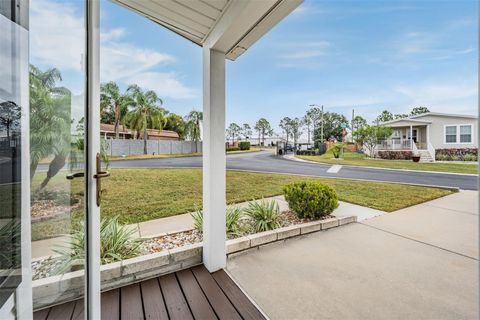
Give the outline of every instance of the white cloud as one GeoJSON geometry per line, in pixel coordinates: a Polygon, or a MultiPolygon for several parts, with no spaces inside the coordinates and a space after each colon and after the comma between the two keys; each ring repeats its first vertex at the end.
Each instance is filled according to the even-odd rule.
{"type": "Polygon", "coordinates": [[[412,31],[401,34],[393,42],[393,48],[396,53],[398,58],[409,58],[413,56],[421,56],[425,59],[430,60],[444,60],[454,58],[457,56],[471,53],[476,51],[473,47],[469,46],[463,48],[459,48],[459,44],[456,40],[456,32],[452,32],[451,28],[447,26],[440,31],[432,31],[428,32],[416,31],[412,31]]]}
{"type": "MultiPolygon", "coordinates": [[[[194,96],[194,90],[185,86],[178,78],[178,74],[170,71],[164,71],[165,66],[176,61],[175,57],[155,50],[134,45],[126,40],[127,31],[121,27],[101,31],[101,45],[100,49],[101,65],[100,73],[101,81],[115,81],[121,84],[128,85],[134,83],[147,88],[156,90],[160,96],[177,99],[190,98],[194,96]]],[[[32,60],[44,67],[55,67],[63,71],[83,71],[82,62],[84,51],[84,17],[73,5],[47,0],[36,0],[31,2],[30,35],[32,60]]]]}
{"type": "Polygon", "coordinates": [[[137,83],[140,87],[156,91],[160,97],[183,98],[188,98],[195,97],[196,93],[193,89],[185,87],[177,78],[176,74],[172,72],[165,73],[159,72],[140,72],[132,75],[124,79],[130,83],[137,83]]]}
{"type": "Polygon", "coordinates": [[[402,105],[406,108],[410,108],[413,106],[427,106],[431,111],[442,112],[475,114],[476,113],[478,92],[477,91],[477,82],[474,78],[469,81],[458,81],[455,83],[435,83],[411,85],[402,85],[394,87],[393,90],[403,96],[402,105]]]}
{"type": "MultiPolygon", "coordinates": [[[[327,55],[331,45],[328,41],[305,41],[303,42],[291,42],[284,46],[288,48],[285,53],[281,54],[279,57],[284,60],[304,60],[318,57],[327,55]]],[[[284,66],[286,65],[290,65],[293,63],[286,62],[279,64],[284,66]]]]}
{"type": "Polygon", "coordinates": [[[74,7],[68,4],[49,1],[36,0],[31,2],[30,7],[30,48],[31,56],[42,65],[54,66],[62,70],[72,70],[81,71],[84,51],[84,43],[83,39],[85,38],[83,17],[79,16],[74,7]]]}

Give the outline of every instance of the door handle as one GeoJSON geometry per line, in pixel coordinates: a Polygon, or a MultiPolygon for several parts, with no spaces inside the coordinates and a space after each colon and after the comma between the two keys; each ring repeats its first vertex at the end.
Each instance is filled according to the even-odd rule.
{"type": "MultiPolygon", "coordinates": [[[[101,196],[102,192],[101,185],[101,178],[105,178],[110,176],[110,172],[101,170],[101,164],[100,155],[101,154],[97,153],[96,158],[96,169],[97,173],[93,175],[94,179],[96,179],[97,186],[96,197],[96,202],[97,206],[100,206],[101,202],[101,196]]],[[[66,179],[71,180],[75,179],[76,178],[84,177],[84,172],[78,172],[76,173],[70,174],[66,176],[66,179]]]]}
{"type": "Polygon", "coordinates": [[[67,178],[65,179],[72,180],[75,178],[84,177],[84,173],[82,172],[76,172],[78,173],[69,174],[65,177],[67,178]]]}
{"type": "Polygon", "coordinates": [[[97,206],[100,206],[101,202],[102,189],[101,188],[101,178],[105,178],[110,176],[110,172],[106,171],[102,171],[101,166],[101,162],[100,155],[98,152],[96,155],[96,171],[97,173],[93,176],[96,180],[97,185],[96,196],[96,202],[97,206]]]}

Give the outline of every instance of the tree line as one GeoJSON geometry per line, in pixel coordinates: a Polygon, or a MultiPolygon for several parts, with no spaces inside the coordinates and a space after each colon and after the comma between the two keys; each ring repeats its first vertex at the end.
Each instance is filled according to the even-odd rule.
{"type": "MultiPolygon", "coordinates": [[[[296,145],[300,137],[305,133],[309,144],[315,144],[329,140],[342,141],[342,124],[350,129],[355,140],[364,140],[367,132],[374,132],[378,133],[378,139],[387,137],[390,130],[382,128],[381,123],[430,112],[427,107],[419,106],[421,107],[414,107],[409,114],[393,114],[387,110],[382,111],[375,119],[371,126],[364,117],[357,115],[350,122],[345,115],[334,112],[323,112],[321,108],[317,107],[313,107],[306,111],[305,116],[296,118],[285,117],[281,119],[278,126],[286,139],[287,144],[291,141],[296,145]]],[[[240,125],[236,123],[230,123],[226,130],[227,139],[231,140],[233,143],[241,139],[247,139],[252,138],[253,130],[257,133],[259,144],[264,144],[265,138],[274,134],[272,126],[267,119],[261,118],[255,124],[253,128],[247,123],[240,125]]]]}

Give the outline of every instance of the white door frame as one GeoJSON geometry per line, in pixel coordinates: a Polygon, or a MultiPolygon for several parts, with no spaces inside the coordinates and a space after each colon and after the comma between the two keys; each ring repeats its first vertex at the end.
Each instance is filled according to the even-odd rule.
{"type": "Polygon", "coordinates": [[[85,177],[85,196],[86,254],[85,277],[86,298],[84,299],[85,303],[85,319],[100,319],[101,315],[100,274],[100,208],[97,204],[96,198],[97,186],[96,180],[93,175],[97,173],[96,162],[96,156],[100,151],[100,113],[99,109],[100,101],[100,78],[99,74],[100,62],[100,4],[99,0],[85,0],[86,4],[86,89],[85,121],[87,130],[85,130],[86,152],[85,177]]]}

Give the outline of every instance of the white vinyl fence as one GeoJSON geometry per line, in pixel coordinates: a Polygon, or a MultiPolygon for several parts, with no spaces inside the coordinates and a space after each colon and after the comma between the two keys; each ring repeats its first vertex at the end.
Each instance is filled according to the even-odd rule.
{"type": "MultiPolygon", "coordinates": [[[[154,140],[147,140],[147,154],[181,154],[202,153],[202,142],[184,141],[154,140]]],[[[122,139],[106,139],[104,143],[105,150],[109,156],[116,156],[140,154],[144,153],[144,140],[122,139]]]]}

